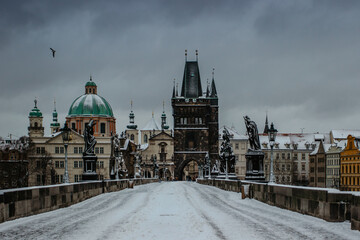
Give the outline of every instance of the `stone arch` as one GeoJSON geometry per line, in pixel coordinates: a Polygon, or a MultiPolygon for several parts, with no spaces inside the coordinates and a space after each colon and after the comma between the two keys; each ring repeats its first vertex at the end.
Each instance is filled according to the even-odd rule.
{"type": "Polygon", "coordinates": [[[183,171],[186,166],[192,161],[195,161],[199,167],[200,163],[199,159],[191,158],[187,158],[183,160],[177,164],[175,171],[175,178],[178,180],[186,180],[184,179],[183,178],[183,171]]]}

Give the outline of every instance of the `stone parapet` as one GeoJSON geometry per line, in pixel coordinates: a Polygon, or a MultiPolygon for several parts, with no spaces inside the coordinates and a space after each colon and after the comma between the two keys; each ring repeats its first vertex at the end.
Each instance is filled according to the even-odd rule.
{"type": "Polygon", "coordinates": [[[305,187],[300,187],[296,186],[259,183],[248,181],[237,181],[206,179],[197,179],[198,183],[217,187],[224,190],[239,192],[242,190],[241,186],[245,185],[249,185],[249,193],[245,194],[257,200],[274,206],[324,219],[324,220],[334,222],[342,222],[346,220],[351,220],[351,229],[360,230],[360,195],[355,195],[358,193],[344,192],[332,189],[305,187]]]}
{"type": "Polygon", "coordinates": [[[122,180],[95,181],[87,182],[83,182],[68,184],[64,184],[13,189],[0,191],[0,223],[6,221],[45,212],[72,205],[87,199],[103,193],[123,190],[128,187],[130,180],[136,185],[140,185],[158,181],[158,179],[124,179],[122,180]]]}

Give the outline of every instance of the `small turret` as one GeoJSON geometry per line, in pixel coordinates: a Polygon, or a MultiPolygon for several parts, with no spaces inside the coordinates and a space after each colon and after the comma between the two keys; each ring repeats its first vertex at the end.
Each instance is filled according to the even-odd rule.
{"type": "Polygon", "coordinates": [[[90,74],[90,80],[86,83],[85,88],[85,94],[97,94],[97,85],[92,81],[92,77],[90,74]]]}
{"type": "Polygon", "coordinates": [[[34,103],[35,103],[34,107],[29,114],[29,124],[28,131],[29,137],[43,137],[44,135],[43,119],[41,111],[37,108],[37,101],[35,98],[34,103]]]}
{"type": "Polygon", "coordinates": [[[161,116],[161,129],[164,130],[168,129],[169,127],[170,126],[166,125],[166,115],[164,105],[165,104],[163,100],[163,112],[161,116]]]}
{"type": "Polygon", "coordinates": [[[51,133],[54,133],[59,131],[60,127],[60,123],[58,123],[58,114],[56,110],[56,102],[54,98],[54,109],[52,114],[53,118],[53,122],[50,125],[51,133]]]}
{"type": "Polygon", "coordinates": [[[134,120],[135,116],[132,109],[133,105],[133,101],[131,99],[131,110],[129,116],[129,125],[127,125],[127,128],[130,129],[137,129],[137,125],[135,125],[135,121],[134,120]]]}

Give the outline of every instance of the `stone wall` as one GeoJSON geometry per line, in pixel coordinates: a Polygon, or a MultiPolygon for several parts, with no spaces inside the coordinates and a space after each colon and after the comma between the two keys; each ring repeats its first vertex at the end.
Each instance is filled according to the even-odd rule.
{"type": "Polygon", "coordinates": [[[83,182],[68,184],[63,184],[47,186],[32,187],[16,189],[12,189],[0,191],[0,223],[2,222],[53,210],[60,208],[69,206],[103,193],[122,190],[126,188],[158,181],[157,179],[137,179],[131,180],[125,179],[123,180],[95,181],[91,182],[83,182]]]}
{"type": "Polygon", "coordinates": [[[309,215],[323,219],[327,221],[338,222],[342,222],[346,220],[350,220],[352,229],[360,230],[360,196],[349,192],[341,192],[336,190],[306,187],[291,186],[261,183],[256,183],[248,181],[205,180],[198,179],[197,183],[214,186],[228,191],[241,192],[242,186],[247,185],[249,186],[249,197],[271,205],[309,215]]]}

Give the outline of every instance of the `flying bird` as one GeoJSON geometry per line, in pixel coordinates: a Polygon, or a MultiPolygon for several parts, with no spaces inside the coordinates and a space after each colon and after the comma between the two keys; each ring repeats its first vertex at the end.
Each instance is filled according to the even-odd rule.
{"type": "Polygon", "coordinates": [[[53,58],[55,58],[55,53],[56,51],[52,48],[49,49],[53,52],[52,53],[53,58]]]}

